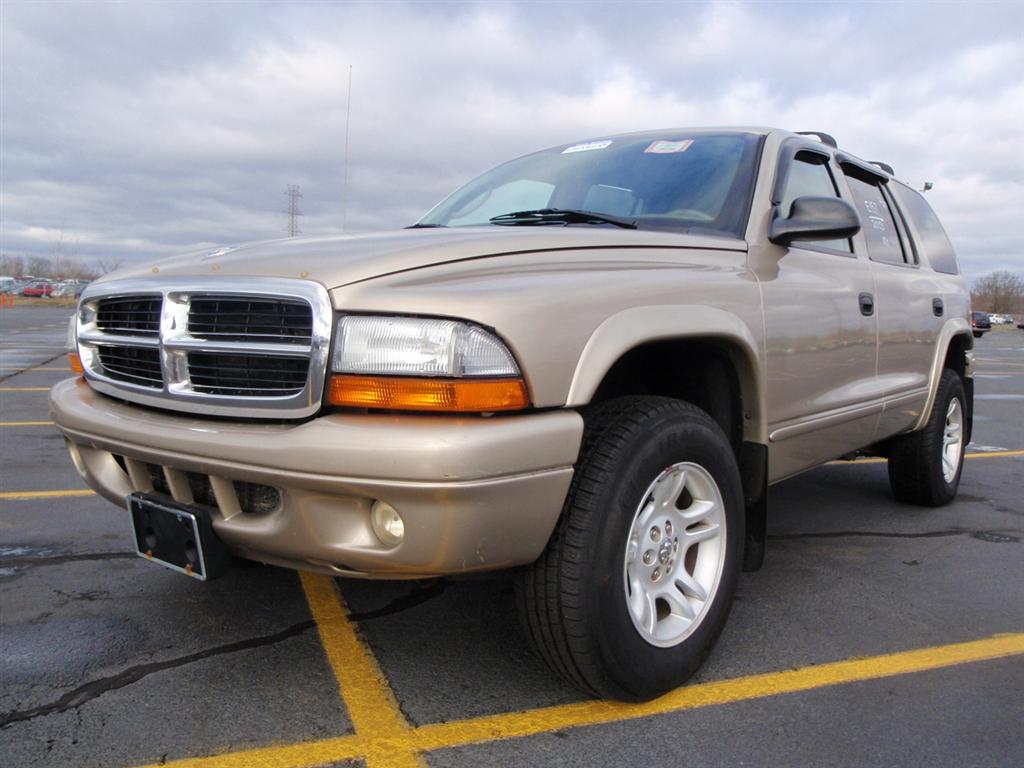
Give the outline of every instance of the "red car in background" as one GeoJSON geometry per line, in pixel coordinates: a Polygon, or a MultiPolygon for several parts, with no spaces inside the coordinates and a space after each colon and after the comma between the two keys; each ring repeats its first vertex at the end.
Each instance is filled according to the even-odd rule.
{"type": "Polygon", "coordinates": [[[21,296],[32,297],[51,297],[54,287],[52,283],[47,281],[36,281],[24,287],[21,291],[21,296]]]}

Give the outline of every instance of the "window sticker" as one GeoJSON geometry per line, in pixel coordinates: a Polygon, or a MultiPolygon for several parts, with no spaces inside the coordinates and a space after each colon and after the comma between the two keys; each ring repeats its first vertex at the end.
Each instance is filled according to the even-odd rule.
{"type": "Polygon", "coordinates": [[[674,141],[660,140],[652,142],[644,151],[645,153],[656,154],[665,154],[685,152],[693,143],[692,139],[674,141]]]}
{"type": "Polygon", "coordinates": [[[563,154],[604,149],[611,145],[614,142],[611,140],[603,140],[599,141],[595,141],[574,145],[566,148],[562,153],[563,154]]]}

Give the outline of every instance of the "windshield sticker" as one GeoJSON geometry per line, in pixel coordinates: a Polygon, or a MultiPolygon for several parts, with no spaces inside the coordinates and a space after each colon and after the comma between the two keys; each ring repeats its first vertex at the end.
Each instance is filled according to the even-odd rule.
{"type": "Polygon", "coordinates": [[[600,141],[595,141],[574,145],[566,148],[561,154],[565,154],[586,151],[605,149],[614,142],[611,140],[604,140],[600,141]]]}
{"type": "Polygon", "coordinates": [[[660,140],[652,142],[644,151],[645,153],[658,154],[680,153],[685,151],[692,145],[694,140],[690,139],[674,141],[660,140]]]}

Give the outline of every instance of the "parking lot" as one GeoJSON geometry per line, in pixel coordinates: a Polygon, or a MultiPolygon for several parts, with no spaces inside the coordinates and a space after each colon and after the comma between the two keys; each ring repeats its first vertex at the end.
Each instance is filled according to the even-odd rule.
{"type": "Polygon", "coordinates": [[[529,651],[516,626],[512,586],[506,577],[385,583],[335,580],[265,566],[235,567],[225,578],[203,585],[132,556],[127,515],[83,486],[47,413],[47,387],[71,374],[62,353],[69,309],[18,307],[0,309],[0,645],[3,661],[0,713],[0,766],[371,766],[896,765],[1021,766],[1024,740],[1024,330],[996,330],[979,341],[975,430],[957,503],[937,510],[901,506],[890,500],[884,460],[833,463],[772,488],[768,554],[763,570],[743,575],[732,614],[715,652],[691,684],[648,705],[591,702],[550,674],[529,651]]]}

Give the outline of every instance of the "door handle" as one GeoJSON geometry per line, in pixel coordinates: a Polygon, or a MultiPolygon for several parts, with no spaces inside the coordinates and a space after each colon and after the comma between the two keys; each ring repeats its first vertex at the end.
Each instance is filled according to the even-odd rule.
{"type": "Polygon", "coordinates": [[[942,298],[933,298],[932,304],[933,312],[934,316],[939,317],[943,316],[944,310],[944,304],[942,298]]]}
{"type": "Polygon", "coordinates": [[[861,314],[865,316],[871,316],[874,312],[874,298],[872,294],[867,292],[859,294],[859,303],[861,314]]]}

